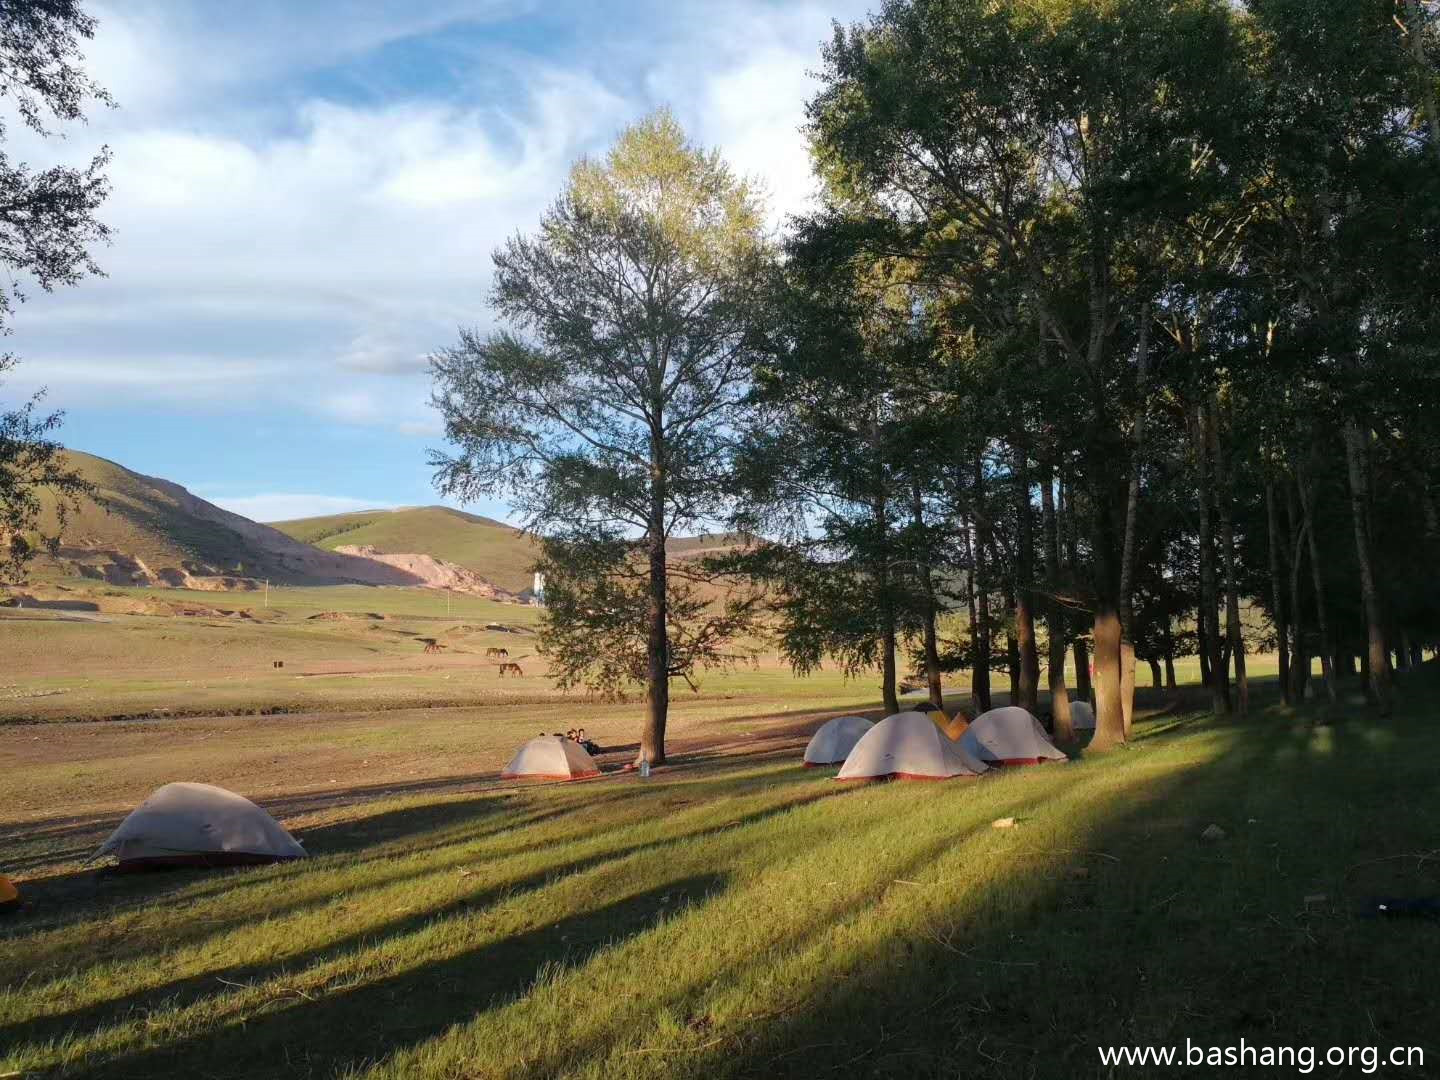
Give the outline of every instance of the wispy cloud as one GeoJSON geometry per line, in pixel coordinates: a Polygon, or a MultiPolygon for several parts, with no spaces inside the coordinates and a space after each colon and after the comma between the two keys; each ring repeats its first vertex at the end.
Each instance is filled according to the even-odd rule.
{"type": "Polygon", "coordinates": [[[393,509],[389,504],[376,505],[372,500],[342,496],[294,493],[263,493],[251,495],[231,496],[202,496],[222,508],[256,521],[273,522],[308,517],[348,513],[359,511],[393,509]]]}

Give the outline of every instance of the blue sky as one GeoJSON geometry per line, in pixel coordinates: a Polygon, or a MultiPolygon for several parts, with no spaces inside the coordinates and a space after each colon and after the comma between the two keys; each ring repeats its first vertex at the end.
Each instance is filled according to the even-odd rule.
{"type": "MultiPolygon", "coordinates": [[[[436,503],[424,452],[443,443],[428,397],[423,356],[454,339],[458,325],[489,326],[490,253],[509,233],[532,229],[577,156],[602,151],[622,127],[660,104],[670,105],[696,140],[720,149],[736,169],[766,184],[774,221],[805,205],[814,186],[798,128],[829,21],[862,17],[865,2],[479,0],[215,3],[209,0],[127,0],[91,6],[102,25],[87,51],[91,70],[119,102],[61,141],[38,141],[11,127],[13,155],[33,163],[85,159],[101,143],[112,148],[114,193],[102,216],[116,228],[115,243],[96,254],[108,275],[21,305],[6,346],[23,360],[0,394],[8,404],[42,385],[67,416],[63,442],[186,486],[204,497],[261,520],[366,507],[436,503]]],[[[477,504],[476,512],[506,517],[503,505],[477,504]]]]}

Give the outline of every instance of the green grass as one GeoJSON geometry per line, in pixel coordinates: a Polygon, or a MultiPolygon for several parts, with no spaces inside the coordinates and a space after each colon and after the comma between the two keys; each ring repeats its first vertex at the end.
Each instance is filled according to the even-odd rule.
{"type": "Polygon", "coordinates": [[[387,553],[422,553],[472,569],[503,589],[516,593],[532,585],[532,567],[537,555],[532,541],[514,528],[499,522],[438,505],[386,511],[369,511],[272,523],[274,527],[300,541],[331,550],[343,545],[369,545],[387,553]]]}
{"type": "Polygon", "coordinates": [[[1130,749],[972,782],[848,788],[787,758],[728,759],[655,776],[370,803],[300,833],[315,857],[303,864],[235,872],[95,880],[66,874],[29,883],[33,909],[0,930],[0,1070],[53,1076],[326,1077],[1100,1076],[1097,1044],[1421,1045],[1434,1055],[1440,945],[1430,922],[1361,918],[1377,895],[1435,895],[1436,769],[1432,679],[1408,686],[1408,711],[1383,725],[1340,710],[1326,727],[1274,706],[1242,727],[1187,714],[1146,723],[1130,749]],[[1199,835],[1213,821],[1228,837],[1208,844],[1199,835]],[[998,817],[1016,817],[1016,829],[991,829],[998,817]]]}

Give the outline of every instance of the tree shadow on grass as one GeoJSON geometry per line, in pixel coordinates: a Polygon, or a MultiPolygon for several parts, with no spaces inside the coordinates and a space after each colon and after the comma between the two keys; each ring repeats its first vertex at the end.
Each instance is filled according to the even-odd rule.
{"type": "Polygon", "coordinates": [[[718,875],[694,875],[615,899],[602,907],[432,963],[309,1000],[291,996],[274,1001],[271,1008],[201,1037],[76,1069],[68,1075],[101,1078],[149,1078],[161,1075],[214,1077],[327,1076],[376,1060],[400,1047],[420,1042],[524,992],[555,967],[579,966],[604,949],[651,928],[660,921],[724,888],[725,878],[718,875]]]}
{"type": "MultiPolygon", "coordinates": [[[[1440,947],[1433,926],[1357,919],[1355,890],[1345,884],[1348,864],[1369,841],[1340,816],[1373,798],[1385,764],[1358,775],[1349,760],[1361,748],[1339,744],[1327,753],[1287,723],[1244,735],[1219,759],[1169,773],[1096,828],[1086,846],[1113,857],[1088,864],[1085,876],[1071,878],[1062,865],[1048,878],[1019,885],[1036,868],[1024,862],[928,935],[899,935],[839,971],[818,971],[807,1000],[778,1017],[716,1034],[715,1045],[668,1057],[666,1076],[1053,1077],[1148,1074],[1102,1069],[1096,1047],[1114,1045],[1202,1045],[1320,1046],[1415,1045],[1434,1035],[1433,1002],[1440,989],[1440,947]],[[1198,834],[1210,822],[1221,823],[1227,839],[1207,844],[1198,834]]],[[[1403,783],[1408,795],[1429,795],[1423,806],[1389,804],[1389,814],[1405,813],[1404,846],[1430,830],[1437,801],[1419,761],[1403,783]]],[[[1274,1068],[1238,1068],[1225,1075],[1274,1076],[1274,1068]]],[[[1422,756],[1426,767],[1437,762],[1433,748],[1422,756]]]]}
{"type": "MultiPolygon", "coordinates": [[[[530,892],[631,856],[757,824],[801,805],[844,793],[846,789],[822,787],[804,797],[693,829],[668,833],[648,842],[621,844],[585,857],[544,866],[529,876],[485,888],[483,873],[476,874],[476,885],[447,904],[326,942],[322,946],[265,963],[224,966],[86,1007],[39,1018],[7,1028],[0,1026],[0,1034],[30,1043],[99,1029],[154,1008],[174,1009],[228,992],[227,986],[272,978],[284,971],[299,970],[353,952],[368,951],[388,940],[400,939],[450,915],[479,911],[517,894],[530,892]]],[[[193,934],[177,927],[177,941],[220,938],[249,919],[243,915],[223,923],[201,917],[193,934]]],[[[263,917],[273,919],[327,904],[337,896],[332,890],[307,902],[265,911],[263,917]]],[[[427,875],[463,864],[480,866],[473,857],[461,857],[438,868],[428,863],[419,870],[427,875]]],[[[112,962],[122,956],[117,953],[105,957],[112,962]]],[[[555,848],[561,855],[569,844],[555,848]]],[[[372,878],[366,887],[376,887],[372,878]]]]}

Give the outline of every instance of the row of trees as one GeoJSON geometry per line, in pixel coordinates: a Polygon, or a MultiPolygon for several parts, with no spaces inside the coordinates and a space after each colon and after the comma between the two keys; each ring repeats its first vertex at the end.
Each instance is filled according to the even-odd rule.
{"type": "Polygon", "coordinates": [[[946,671],[969,670],[975,709],[988,707],[991,671],[1006,671],[1017,702],[1038,709],[1043,668],[1058,736],[1069,737],[1068,686],[1096,700],[1098,748],[1126,739],[1138,657],[1158,681],[1179,655],[1196,651],[1217,713],[1248,709],[1242,603],[1268,613],[1286,700],[1305,694],[1315,658],[1325,696],[1358,657],[1370,700],[1389,710],[1392,672],[1440,636],[1436,589],[1437,307],[1440,271],[1440,10],[1423,0],[1170,0],[892,0],[861,26],[839,27],[825,49],[806,128],[825,201],[772,240],[755,193],[661,113],[626,132],[604,162],[582,162],[538,232],[499,251],[494,302],[509,331],[468,336],[433,359],[436,395],[454,452],[436,455],[440,484],[453,494],[508,494],[546,540],[547,647],[567,684],[645,687],[649,706],[641,755],[662,761],[669,680],[736,659],[736,643],[763,622],[799,671],[826,661],[880,671],[886,707],[895,709],[901,668],[922,673],[937,704],[946,671]],[[678,563],[666,548],[674,534],[724,522],[765,539],[718,561],[678,563]]]}

